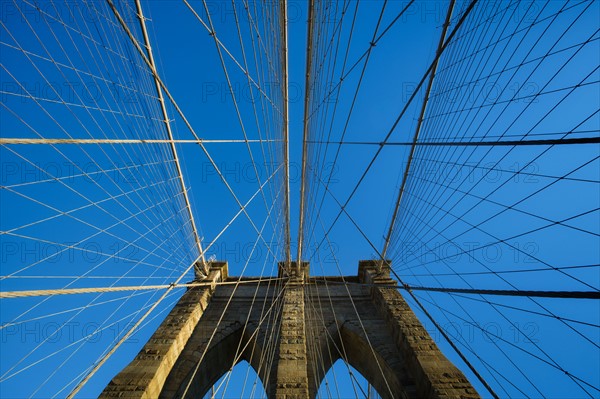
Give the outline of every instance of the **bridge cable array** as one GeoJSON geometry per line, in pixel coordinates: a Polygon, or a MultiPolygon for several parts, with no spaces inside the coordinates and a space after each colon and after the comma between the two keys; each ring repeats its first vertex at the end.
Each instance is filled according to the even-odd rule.
{"type": "Polygon", "coordinates": [[[210,260],[228,260],[232,278],[216,284],[231,287],[231,293],[184,390],[188,394],[208,348],[224,327],[224,317],[240,287],[258,281],[277,294],[267,302],[254,290],[249,311],[259,313],[258,326],[250,325],[250,312],[240,328],[251,343],[238,342],[231,366],[206,397],[264,397],[277,350],[287,277],[277,277],[279,261],[288,269],[293,258],[310,262],[313,279],[304,289],[308,349],[316,355],[309,367],[325,379],[315,389],[321,397],[373,397],[371,384],[355,369],[340,330],[329,332],[325,315],[333,310],[332,289],[342,287],[366,337],[367,356],[373,356],[386,390],[378,394],[394,396],[351,292],[357,259],[373,258],[390,269],[398,289],[442,349],[485,395],[496,397],[597,396],[600,325],[599,243],[600,125],[600,27],[598,2],[449,1],[442,3],[417,2],[309,1],[305,6],[286,2],[181,0],[167,10],[158,3],[138,1],[74,2],[9,1],[0,22],[1,69],[2,177],[0,328],[3,340],[2,391],[30,397],[82,397],[98,395],[114,373],[126,364],[126,346],[142,346],[186,289],[204,288],[210,260]],[[297,62],[294,28],[306,24],[305,63],[297,62]],[[297,104],[302,106],[302,142],[294,132],[297,104]],[[292,77],[302,63],[306,75],[299,86],[292,77]],[[318,344],[318,330],[333,334],[324,346],[318,344]],[[239,368],[248,355],[260,353],[258,362],[239,368]],[[298,228],[297,243],[292,243],[292,228],[298,228]],[[340,358],[332,367],[326,359],[340,358]],[[335,275],[339,281],[318,278],[335,275]]]}

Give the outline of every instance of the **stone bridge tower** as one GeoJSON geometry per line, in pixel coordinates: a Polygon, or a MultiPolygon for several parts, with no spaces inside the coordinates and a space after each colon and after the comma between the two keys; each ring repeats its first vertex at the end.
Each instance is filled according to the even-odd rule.
{"type": "MultiPolygon", "coordinates": [[[[292,275],[276,286],[272,283],[247,281],[235,285],[238,278],[228,278],[226,262],[211,262],[208,280],[213,286],[192,287],[187,291],[133,361],[113,379],[101,394],[100,398],[202,398],[218,379],[240,361],[246,360],[258,374],[270,398],[302,399],[315,397],[324,376],[336,360],[343,358],[363,375],[383,398],[480,398],[463,374],[440,351],[397,290],[388,270],[378,274],[376,261],[360,261],[357,276],[341,277],[309,277],[307,262],[300,266],[292,264],[292,275]]],[[[284,274],[280,264],[280,276],[284,274]]]]}

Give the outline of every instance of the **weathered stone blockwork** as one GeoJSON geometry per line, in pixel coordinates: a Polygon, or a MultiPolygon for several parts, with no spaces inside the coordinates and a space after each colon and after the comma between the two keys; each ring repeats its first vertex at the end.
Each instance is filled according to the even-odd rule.
{"type": "Polygon", "coordinates": [[[308,397],[307,353],[306,344],[306,336],[304,318],[304,291],[302,285],[297,283],[291,283],[286,287],[283,300],[284,302],[280,324],[281,325],[277,358],[277,370],[275,388],[275,398],[300,399],[308,397]]]}
{"type": "Polygon", "coordinates": [[[478,398],[479,396],[461,371],[452,364],[439,350],[437,346],[412,311],[397,289],[393,288],[381,288],[376,285],[384,285],[388,287],[396,285],[396,281],[390,278],[389,269],[380,274],[376,273],[375,262],[363,261],[359,265],[359,277],[362,283],[373,284],[371,291],[372,304],[377,308],[378,313],[384,320],[387,329],[393,338],[392,344],[397,348],[405,362],[405,366],[410,372],[416,384],[416,396],[422,398],[478,398]]]}
{"type": "MultiPolygon", "coordinates": [[[[201,398],[220,377],[240,361],[246,360],[257,372],[270,398],[301,399],[315,397],[324,376],[335,361],[342,358],[364,375],[384,398],[454,398],[473,399],[479,397],[463,374],[444,357],[396,288],[389,288],[397,283],[384,272],[378,273],[375,261],[360,261],[358,276],[308,278],[308,264],[291,270],[288,281],[276,283],[270,282],[220,285],[215,288],[189,289],[132,363],[114,378],[102,394],[101,398],[201,398]]],[[[215,262],[211,268],[210,281],[220,281],[227,278],[227,265],[215,262]]]]}
{"type": "MultiPolygon", "coordinates": [[[[156,398],[160,393],[170,370],[178,359],[209,303],[214,287],[194,288],[186,292],[133,361],[111,381],[99,398],[156,398]]],[[[213,263],[207,280],[217,282],[227,278],[226,271],[228,266],[224,263],[213,263]]]]}

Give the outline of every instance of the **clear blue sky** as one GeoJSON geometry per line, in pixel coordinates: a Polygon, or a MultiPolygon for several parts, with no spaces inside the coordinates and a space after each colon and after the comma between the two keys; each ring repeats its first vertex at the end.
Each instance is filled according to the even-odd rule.
{"type": "MultiPolygon", "coordinates": [[[[388,254],[403,282],[416,286],[560,291],[600,289],[599,148],[597,144],[520,146],[417,146],[388,254]]],[[[309,138],[314,141],[343,141],[372,143],[343,145],[327,144],[310,144],[309,163],[325,180],[330,172],[329,194],[314,175],[309,173],[304,254],[315,275],[355,275],[360,259],[376,258],[384,245],[409,152],[409,145],[387,145],[378,153],[380,141],[399,144],[412,141],[424,96],[424,85],[412,102],[408,101],[433,60],[448,7],[447,1],[417,2],[395,21],[408,2],[382,1],[335,2],[318,13],[319,39],[313,48],[322,75],[315,82],[309,138]],[[361,73],[380,14],[379,33],[392,26],[373,47],[351,112],[361,73]],[[317,105],[356,61],[361,60],[344,79],[340,89],[317,110],[317,105]],[[375,160],[337,222],[333,223],[354,188],[374,156],[375,160]],[[387,141],[386,136],[406,105],[406,110],[387,141]],[[334,36],[345,5],[341,34],[334,36]]],[[[1,291],[172,283],[199,255],[168,144],[54,145],[1,145],[1,291]]],[[[600,2],[516,2],[479,2],[442,55],[418,140],[423,142],[557,139],[599,136],[600,82],[600,2]]],[[[166,134],[151,74],[105,3],[82,4],[41,2],[37,11],[30,3],[2,0],[0,14],[0,137],[7,138],[166,139],[166,134]]],[[[597,300],[567,300],[418,292],[416,296],[501,397],[587,398],[600,395],[600,308],[597,300]]],[[[262,89],[253,86],[233,59],[222,52],[236,100],[232,99],[213,37],[183,2],[142,1],[159,74],[199,138],[209,140],[280,139],[280,89],[273,71],[280,66],[273,46],[277,37],[264,8],[252,8],[262,40],[253,35],[241,0],[234,11],[231,2],[206,2],[219,40],[240,65],[246,55],[249,73],[262,89]],[[240,21],[241,47],[235,20],[236,14],[240,21]]],[[[0,397],[64,397],[91,367],[164,291],[153,291],[0,299],[1,340],[0,397]]],[[[280,143],[250,143],[254,167],[245,143],[206,143],[212,162],[196,144],[177,144],[199,235],[209,257],[228,260],[231,275],[274,275],[273,263],[282,257],[280,143]],[[215,163],[242,204],[256,196],[217,241],[213,241],[238,212],[239,205],[214,170],[215,163]],[[256,173],[263,184],[275,172],[274,177],[258,192],[256,173]]],[[[297,242],[306,63],[307,5],[305,1],[289,1],[289,69],[291,224],[293,256],[297,242]]],[[[80,392],[82,397],[93,397],[130,361],[183,292],[176,289],[80,392]]],[[[461,368],[484,396],[490,396],[421,311],[415,311],[446,355],[461,368]]],[[[332,397],[355,394],[344,364],[336,364],[337,392],[332,377],[327,380],[332,397]]],[[[166,103],[175,139],[188,140],[195,138],[171,102],[166,103]]],[[[116,2],[137,40],[142,40],[134,2],[116,2]]],[[[224,397],[239,396],[247,366],[236,367],[224,397]]],[[[449,31],[458,23],[469,2],[457,2],[449,31]]],[[[201,1],[190,2],[204,23],[209,21],[201,1]]]]}

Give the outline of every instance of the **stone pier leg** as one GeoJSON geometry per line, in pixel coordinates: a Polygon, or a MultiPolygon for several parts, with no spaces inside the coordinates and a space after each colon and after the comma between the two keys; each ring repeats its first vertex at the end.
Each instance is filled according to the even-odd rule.
{"type": "Polygon", "coordinates": [[[302,284],[304,276],[292,277],[293,278],[287,285],[283,297],[283,306],[281,318],[281,328],[279,336],[279,345],[274,388],[274,392],[270,393],[269,397],[277,399],[309,399],[307,364],[307,353],[305,327],[304,288],[302,284]]]}
{"type": "Polygon", "coordinates": [[[386,323],[388,329],[394,338],[395,344],[416,382],[417,394],[418,398],[447,399],[476,399],[480,397],[462,372],[444,356],[404,299],[395,286],[397,282],[390,277],[389,267],[379,272],[376,261],[360,261],[359,266],[359,281],[372,285],[371,294],[373,303],[386,323]]]}
{"type": "MultiPolygon", "coordinates": [[[[115,398],[131,399],[138,398],[158,398],[166,379],[186,344],[209,303],[215,288],[213,285],[206,287],[193,287],[186,292],[132,362],[116,376],[111,381],[100,395],[100,399],[115,398]]],[[[218,282],[227,279],[227,262],[211,262],[208,278],[202,282],[218,282]]]]}

